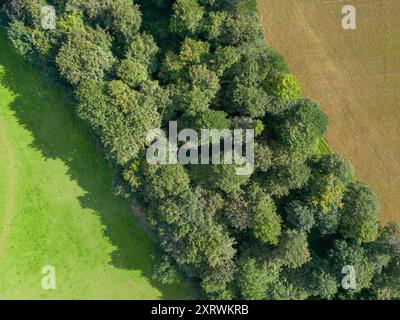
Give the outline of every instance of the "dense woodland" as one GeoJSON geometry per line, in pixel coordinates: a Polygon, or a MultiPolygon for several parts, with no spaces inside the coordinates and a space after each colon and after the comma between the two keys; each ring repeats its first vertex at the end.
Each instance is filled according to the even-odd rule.
{"type": "Polygon", "coordinates": [[[146,0],[140,1],[118,0],[55,0],[46,2],[57,7],[57,27],[54,31],[41,28],[41,9],[46,0],[9,0],[2,9],[2,22],[6,26],[8,37],[19,54],[49,70],[56,70],[61,83],[75,94],[76,112],[93,130],[103,146],[105,154],[117,170],[113,191],[139,202],[148,224],[157,238],[159,247],[153,278],[164,283],[188,280],[200,297],[218,299],[400,299],[400,243],[397,225],[393,224],[382,226],[378,222],[379,202],[369,185],[355,179],[352,165],[339,155],[320,151],[329,120],[317,103],[301,97],[300,86],[280,55],[265,44],[259,24],[259,19],[254,0],[146,0]],[[251,176],[236,176],[235,165],[149,165],[146,160],[146,133],[153,128],[167,129],[170,120],[176,120],[181,128],[254,128],[256,137],[256,168],[251,176]],[[355,267],[357,288],[346,290],[342,288],[342,268],[347,264],[355,267]]]}

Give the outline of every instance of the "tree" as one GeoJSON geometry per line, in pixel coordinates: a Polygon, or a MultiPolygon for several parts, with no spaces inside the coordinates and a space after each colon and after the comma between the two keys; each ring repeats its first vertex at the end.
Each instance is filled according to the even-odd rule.
{"type": "Polygon", "coordinates": [[[197,64],[205,62],[208,55],[209,55],[210,45],[209,43],[198,40],[192,39],[194,38],[186,37],[182,44],[179,57],[182,62],[186,64],[197,64]]]}
{"type": "Polygon", "coordinates": [[[109,97],[105,93],[105,83],[94,79],[88,79],[81,83],[75,92],[75,95],[79,103],[77,110],[79,117],[90,124],[99,135],[107,126],[109,119],[113,117],[112,114],[117,110],[113,108],[109,108],[110,102],[111,104],[109,97]]]}
{"type": "Polygon", "coordinates": [[[275,204],[272,199],[268,199],[260,202],[253,210],[253,225],[254,233],[255,237],[265,243],[273,245],[277,245],[279,241],[279,237],[281,233],[281,221],[280,217],[277,213],[277,209],[275,204]]]}
{"type": "Polygon", "coordinates": [[[236,166],[233,164],[222,164],[206,165],[200,164],[198,165],[193,165],[191,168],[191,176],[196,183],[202,186],[207,189],[218,189],[227,193],[231,193],[239,190],[241,185],[244,185],[248,180],[248,176],[241,176],[236,174],[236,166]]]}
{"type": "Polygon", "coordinates": [[[247,229],[249,229],[252,225],[253,216],[251,208],[250,203],[245,197],[245,193],[242,190],[229,194],[225,201],[224,214],[227,220],[229,225],[236,229],[240,231],[247,229]]]}
{"type": "Polygon", "coordinates": [[[73,14],[69,14],[65,13],[57,19],[57,27],[61,30],[66,33],[75,32],[84,31],[85,27],[84,22],[81,16],[78,16],[73,14]]]}
{"type": "Polygon", "coordinates": [[[273,164],[272,157],[272,152],[269,147],[265,144],[260,143],[256,143],[255,146],[255,165],[256,169],[262,171],[262,172],[266,172],[270,169],[273,164]]]}
{"type": "Polygon", "coordinates": [[[214,299],[229,300],[233,298],[233,294],[228,287],[229,283],[234,279],[235,268],[235,264],[231,260],[226,263],[214,268],[206,268],[203,279],[201,285],[204,291],[210,296],[214,299]]]}
{"type": "Polygon", "coordinates": [[[21,1],[19,0],[11,0],[9,1],[3,5],[4,12],[5,12],[8,18],[11,22],[16,22],[14,21],[22,18],[22,14],[21,1]]]}
{"type": "Polygon", "coordinates": [[[221,110],[214,110],[208,109],[203,112],[197,113],[195,117],[191,122],[191,128],[200,132],[201,129],[219,129],[217,130],[229,129],[231,124],[230,120],[225,112],[221,110]]]}
{"type": "Polygon", "coordinates": [[[121,61],[117,68],[117,76],[128,85],[133,88],[137,87],[147,80],[149,78],[147,66],[143,64],[132,59],[126,59],[121,61]]]}
{"type": "Polygon", "coordinates": [[[342,199],[345,192],[345,187],[344,183],[331,173],[327,175],[319,175],[314,177],[313,181],[309,187],[310,193],[308,196],[308,199],[311,204],[319,208],[322,212],[328,214],[331,210],[341,209],[343,205],[342,199]]]}
{"type": "Polygon", "coordinates": [[[193,35],[200,31],[202,24],[203,17],[204,13],[204,9],[199,5],[197,0],[177,0],[173,5],[173,13],[171,18],[170,27],[171,31],[179,34],[183,36],[188,35],[193,35]]]}
{"type": "Polygon", "coordinates": [[[332,235],[337,234],[340,219],[341,215],[341,210],[337,209],[332,210],[328,212],[324,212],[315,208],[315,219],[316,223],[315,226],[318,231],[321,235],[332,235]]]}
{"type": "Polygon", "coordinates": [[[190,37],[186,37],[181,46],[179,55],[176,54],[170,51],[167,51],[160,69],[160,78],[166,82],[178,83],[183,81],[181,80],[188,77],[188,67],[191,65],[200,64],[206,62],[209,52],[210,48],[210,44],[202,41],[197,41],[190,37]]]}
{"type": "MultiPolygon", "coordinates": [[[[37,29],[41,27],[41,11],[42,7],[47,3],[42,0],[12,0],[4,3],[4,8],[5,12],[12,23],[18,20],[19,21],[28,26],[37,29]]],[[[3,5],[0,6],[3,7],[3,5]]]]}
{"type": "Polygon", "coordinates": [[[268,193],[275,196],[281,197],[289,194],[290,190],[297,190],[302,188],[306,184],[310,177],[310,170],[308,166],[302,163],[294,163],[292,164],[272,167],[267,173],[261,173],[258,177],[262,180],[261,182],[268,193]]]}
{"type": "Polygon", "coordinates": [[[128,114],[139,107],[139,94],[137,91],[133,90],[126,84],[120,80],[113,80],[108,83],[108,94],[111,99],[111,104],[123,113],[128,114]]]}
{"type": "Polygon", "coordinates": [[[127,86],[120,81],[112,81],[107,85],[94,79],[90,79],[82,82],[77,89],[76,95],[80,103],[78,110],[79,116],[90,124],[96,131],[99,135],[109,157],[113,159],[120,165],[124,166],[137,157],[140,151],[146,144],[145,136],[150,129],[159,128],[161,123],[161,116],[153,105],[143,103],[139,94],[130,90],[127,86]]]}
{"type": "Polygon", "coordinates": [[[316,149],[327,129],[328,119],[315,102],[300,98],[300,84],[289,71],[282,56],[264,43],[255,6],[248,0],[100,0],[51,0],[57,11],[57,29],[52,31],[41,28],[41,10],[45,0],[8,0],[6,7],[8,36],[19,53],[32,60],[38,60],[47,68],[57,67],[61,76],[71,85],[78,103],[76,109],[78,116],[89,124],[104,148],[104,152],[115,172],[112,190],[128,198],[134,192],[161,252],[157,258],[153,278],[165,284],[174,283],[180,273],[195,281],[205,298],[220,299],[400,299],[400,242],[397,226],[379,227],[377,199],[370,188],[362,183],[354,182],[354,169],[348,161],[335,154],[317,155],[316,149]],[[153,165],[146,160],[147,134],[151,129],[166,128],[169,120],[177,120],[179,128],[206,129],[253,129],[255,137],[255,171],[249,176],[238,176],[239,164],[224,164],[223,138],[213,140],[214,147],[221,147],[221,164],[199,165],[153,165]],[[346,265],[355,266],[357,290],[343,290],[340,285],[343,278],[342,269],[346,265]],[[142,16],[138,5],[132,3],[140,3],[146,14],[142,16]],[[144,18],[143,29],[150,33],[139,32],[144,18]]]}
{"type": "Polygon", "coordinates": [[[266,298],[268,286],[270,282],[274,281],[277,276],[278,270],[272,271],[274,270],[270,270],[266,264],[258,261],[252,257],[242,257],[238,262],[238,272],[237,277],[238,287],[242,298],[248,300],[261,300],[266,298]]]}
{"type": "Polygon", "coordinates": [[[151,35],[145,33],[140,35],[135,35],[132,40],[125,55],[128,60],[137,61],[137,62],[147,66],[151,73],[157,69],[157,53],[160,51],[154,39],[151,35]]]}
{"type": "Polygon", "coordinates": [[[164,199],[168,197],[172,197],[176,196],[180,194],[189,188],[189,178],[183,166],[179,164],[173,165],[160,166],[155,173],[147,177],[145,184],[146,194],[150,200],[155,198],[160,200],[164,199]]]}
{"type": "Polygon", "coordinates": [[[280,142],[289,146],[293,150],[297,150],[304,154],[309,154],[313,153],[315,144],[323,135],[327,131],[328,120],[327,115],[323,113],[318,105],[306,99],[302,99],[293,102],[290,106],[290,108],[277,117],[277,121],[273,123],[273,128],[280,142]]]}
{"type": "Polygon", "coordinates": [[[307,297],[301,289],[302,288],[297,287],[284,278],[280,278],[275,281],[270,287],[267,293],[267,300],[303,300],[307,298],[307,297]]]}
{"type": "Polygon", "coordinates": [[[400,276],[399,278],[400,270],[400,256],[399,252],[393,254],[390,260],[387,264],[383,269],[380,274],[374,277],[372,285],[372,289],[374,294],[373,298],[381,300],[398,300],[400,297],[400,276]]]}
{"type": "Polygon", "coordinates": [[[182,110],[187,116],[192,117],[197,117],[197,115],[201,114],[207,111],[209,106],[210,101],[207,96],[203,91],[198,88],[194,88],[191,90],[186,86],[180,86],[174,93],[174,100],[176,107],[177,105],[178,110],[182,110]]]}
{"type": "Polygon", "coordinates": [[[314,157],[310,160],[310,165],[314,172],[313,175],[323,175],[332,174],[336,177],[346,185],[351,182],[354,176],[354,168],[350,162],[349,162],[341,156],[336,154],[330,154],[324,155],[318,158],[314,157]]]}
{"type": "Polygon", "coordinates": [[[245,42],[251,42],[260,34],[260,30],[259,19],[256,12],[237,12],[229,21],[226,32],[228,33],[225,39],[224,39],[226,44],[234,44],[236,45],[245,42]]]}
{"type": "Polygon", "coordinates": [[[310,285],[312,296],[319,297],[323,299],[332,299],[338,291],[338,284],[337,279],[330,273],[323,270],[319,271],[314,271],[311,276],[311,281],[310,285]]]}
{"type": "Polygon", "coordinates": [[[216,50],[214,55],[214,59],[212,60],[214,69],[220,77],[221,76],[222,76],[226,70],[228,70],[235,64],[240,60],[240,54],[236,48],[232,46],[219,46],[216,50]]]}
{"type": "Polygon", "coordinates": [[[84,80],[91,79],[102,80],[107,72],[111,69],[115,61],[111,51],[111,43],[110,38],[103,30],[99,29],[95,30],[91,29],[86,31],[77,31],[69,34],[66,43],[64,43],[57,54],[56,61],[61,75],[72,84],[76,86],[77,85],[84,80]]]}
{"type": "Polygon", "coordinates": [[[144,106],[150,107],[154,110],[158,110],[159,114],[164,114],[165,109],[171,104],[171,100],[170,93],[167,88],[160,86],[159,81],[146,81],[141,84],[140,93],[141,93],[140,98],[140,103],[144,106]]]}
{"type": "Polygon", "coordinates": [[[176,269],[172,260],[169,256],[165,255],[162,255],[164,256],[158,258],[154,267],[153,275],[153,279],[160,282],[165,285],[168,284],[173,284],[178,282],[178,274],[176,269]]]}
{"type": "Polygon", "coordinates": [[[159,75],[160,79],[167,83],[175,83],[179,81],[184,75],[184,69],[186,65],[186,63],[182,61],[178,55],[170,51],[167,51],[160,67],[160,73],[159,75]]]}
{"type": "Polygon", "coordinates": [[[261,135],[264,130],[265,129],[264,124],[260,119],[256,119],[255,121],[254,119],[253,125],[254,133],[255,137],[257,137],[261,135]]]}
{"type": "Polygon", "coordinates": [[[205,35],[208,40],[214,40],[220,42],[222,35],[224,35],[227,26],[227,22],[230,21],[231,18],[226,11],[211,11],[207,16],[204,23],[204,27],[203,27],[205,35]]]}
{"type": "Polygon", "coordinates": [[[208,230],[207,235],[204,240],[207,242],[204,246],[204,252],[206,260],[209,266],[213,268],[224,266],[227,263],[232,260],[236,252],[236,251],[233,247],[236,242],[234,238],[231,238],[221,225],[213,223],[209,226],[208,230]]]}
{"type": "Polygon", "coordinates": [[[363,248],[356,245],[352,245],[343,240],[336,240],[333,248],[329,253],[331,265],[332,265],[338,283],[341,283],[345,274],[342,274],[343,267],[349,265],[355,268],[356,282],[356,289],[349,289],[350,293],[355,292],[360,292],[362,289],[370,287],[373,276],[376,271],[376,266],[368,259],[367,252],[363,248]]]}
{"type": "Polygon", "coordinates": [[[263,57],[262,52],[246,47],[240,49],[240,58],[239,62],[234,65],[231,71],[230,77],[234,79],[236,85],[241,85],[245,87],[254,87],[262,91],[266,94],[265,89],[261,86],[264,80],[268,75],[271,68],[268,64],[267,58],[263,57]],[[247,49],[250,50],[248,53],[247,49]]]}
{"type": "Polygon", "coordinates": [[[310,260],[310,255],[308,247],[307,237],[305,233],[300,231],[291,230],[287,230],[282,234],[281,239],[279,246],[279,255],[278,255],[281,260],[283,265],[292,268],[299,268],[310,260]]]}
{"type": "Polygon", "coordinates": [[[28,28],[20,21],[13,21],[10,25],[7,31],[7,36],[11,41],[14,47],[19,54],[25,57],[27,57],[31,55],[33,51],[33,46],[31,38],[31,34],[28,28]]]}
{"type": "Polygon", "coordinates": [[[288,203],[285,207],[285,211],[287,215],[287,220],[291,227],[300,231],[309,232],[315,223],[314,214],[314,210],[310,207],[300,201],[296,200],[288,203]]]}
{"type": "Polygon", "coordinates": [[[189,67],[189,78],[193,88],[196,89],[200,89],[204,93],[208,100],[213,99],[216,95],[220,88],[219,79],[217,75],[214,72],[207,69],[206,65],[202,64],[203,65],[197,65],[189,67]]]}
{"type": "Polygon", "coordinates": [[[273,94],[281,99],[286,102],[298,99],[300,97],[301,91],[299,83],[296,77],[290,73],[282,74],[278,76],[276,81],[274,81],[268,89],[271,90],[273,94]]]}
{"type": "Polygon", "coordinates": [[[133,5],[131,1],[123,0],[115,0],[111,1],[106,1],[107,4],[104,10],[98,20],[106,27],[110,28],[116,36],[115,38],[124,45],[126,45],[130,43],[139,30],[142,22],[142,16],[138,6],[137,5],[133,5]]]}
{"type": "Polygon", "coordinates": [[[232,89],[232,96],[231,101],[232,105],[228,107],[230,112],[237,112],[243,115],[254,117],[260,117],[264,116],[268,106],[270,102],[270,98],[268,96],[263,90],[253,86],[246,86],[239,84],[232,89]]]}
{"type": "Polygon", "coordinates": [[[137,155],[148,143],[146,139],[147,134],[150,130],[160,128],[161,124],[161,115],[158,109],[160,106],[152,101],[142,92],[132,90],[125,84],[121,81],[115,80],[108,83],[108,93],[111,99],[111,104],[117,112],[114,118],[111,117],[109,121],[115,121],[108,124],[104,133],[107,138],[104,142],[112,148],[116,155],[124,164],[137,155]]]}
{"type": "Polygon", "coordinates": [[[348,185],[348,187],[343,199],[343,212],[340,224],[340,233],[347,238],[353,239],[360,243],[375,241],[378,235],[378,220],[379,204],[375,194],[369,186],[361,182],[353,182],[348,185]]]}

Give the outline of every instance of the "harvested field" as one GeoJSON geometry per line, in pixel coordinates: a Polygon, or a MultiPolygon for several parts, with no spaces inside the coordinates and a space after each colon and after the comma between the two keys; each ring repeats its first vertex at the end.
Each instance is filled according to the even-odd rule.
{"type": "Polygon", "coordinates": [[[400,0],[364,0],[342,1],[302,0],[258,0],[258,8],[261,15],[266,40],[284,56],[291,70],[300,80],[303,90],[303,95],[319,102],[331,120],[327,138],[334,151],[347,157],[355,166],[358,178],[371,184],[381,201],[381,219],[385,222],[392,220],[400,221],[400,38],[400,0]],[[341,9],[346,4],[352,4],[357,10],[357,28],[353,30],[344,30],[341,25],[342,16],[341,9]]]}

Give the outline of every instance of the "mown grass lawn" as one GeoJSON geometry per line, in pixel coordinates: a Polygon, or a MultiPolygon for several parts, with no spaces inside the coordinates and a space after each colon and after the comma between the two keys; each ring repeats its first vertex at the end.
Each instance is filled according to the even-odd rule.
{"type": "Polygon", "coordinates": [[[149,299],[166,298],[175,299],[188,298],[191,292],[182,285],[172,286],[163,286],[150,280],[152,269],[151,256],[154,252],[154,243],[131,214],[128,202],[113,195],[111,191],[112,171],[104,160],[101,151],[96,149],[94,140],[80,122],[73,117],[73,104],[66,101],[65,92],[43,76],[41,71],[20,60],[8,45],[4,36],[0,31],[0,299],[38,298],[53,299],[149,299]],[[56,290],[43,290],[41,286],[42,275],[41,270],[46,264],[56,267],[56,290]]]}

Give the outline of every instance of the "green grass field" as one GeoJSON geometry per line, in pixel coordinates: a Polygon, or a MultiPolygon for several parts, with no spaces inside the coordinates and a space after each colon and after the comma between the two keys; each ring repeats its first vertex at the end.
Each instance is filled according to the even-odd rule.
{"type": "Polygon", "coordinates": [[[163,286],[150,280],[152,269],[151,255],[154,251],[154,243],[131,214],[128,202],[113,195],[111,191],[111,170],[103,159],[103,154],[95,148],[95,141],[80,122],[73,117],[73,104],[66,101],[64,92],[49,81],[41,71],[21,61],[8,45],[4,36],[0,32],[0,299],[38,298],[43,299],[155,299],[159,298],[182,299],[190,297],[190,290],[183,286],[163,286]],[[56,290],[44,290],[41,286],[42,275],[41,270],[46,264],[56,267],[56,290]]]}

